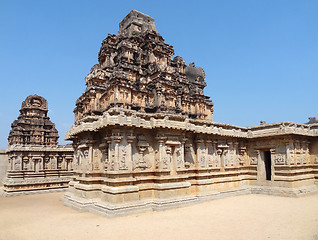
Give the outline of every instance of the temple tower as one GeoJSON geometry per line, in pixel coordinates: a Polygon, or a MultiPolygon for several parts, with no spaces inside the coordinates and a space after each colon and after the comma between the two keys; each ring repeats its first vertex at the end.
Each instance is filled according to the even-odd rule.
{"type": "Polygon", "coordinates": [[[36,95],[30,95],[23,101],[18,118],[12,124],[8,139],[9,144],[6,150],[9,162],[3,189],[6,196],[16,195],[28,193],[33,193],[41,191],[53,191],[62,190],[67,187],[73,173],[73,169],[72,165],[73,159],[73,149],[71,145],[63,146],[58,146],[58,133],[54,125],[47,116],[48,108],[47,100],[40,96],[36,95]]]}
{"type": "Polygon", "coordinates": [[[254,127],[241,127],[213,122],[213,103],[203,92],[206,83],[204,70],[193,63],[187,64],[180,56],[174,56],[173,47],[165,42],[162,36],[157,32],[153,18],[133,9],[119,24],[118,35],[110,34],[103,40],[98,56],[98,64],[94,65],[85,79],[86,89],[76,102],[75,112],[75,124],[66,134],[66,139],[73,140],[75,177],[64,197],[64,204],[79,210],[96,212],[108,216],[120,215],[150,209],[158,210],[229,195],[256,192],[285,193],[291,195],[296,195],[316,189],[314,185],[315,177],[310,171],[314,171],[311,150],[311,142],[318,134],[311,125],[296,124],[293,132],[288,131],[284,124],[265,124],[254,127]],[[301,143],[297,149],[301,163],[296,168],[305,170],[299,176],[294,166],[289,165],[295,155],[294,141],[301,143]]]}

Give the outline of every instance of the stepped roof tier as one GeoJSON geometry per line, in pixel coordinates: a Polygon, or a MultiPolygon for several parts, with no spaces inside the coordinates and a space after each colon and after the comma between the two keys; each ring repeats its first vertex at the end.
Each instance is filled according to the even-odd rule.
{"type": "Polygon", "coordinates": [[[162,36],[158,33],[154,24],[154,19],[149,16],[135,10],[133,10],[119,23],[119,31],[117,35],[113,35],[109,34],[103,41],[98,56],[99,63],[93,66],[90,72],[85,79],[87,87],[85,91],[76,102],[75,115],[75,125],[88,116],[92,116],[101,115],[114,107],[119,107],[135,111],[147,113],[175,114],[184,116],[194,119],[202,119],[212,121],[213,106],[212,101],[208,97],[204,95],[203,90],[206,85],[204,70],[193,63],[186,65],[184,60],[179,56],[173,57],[174,53],[173,47],[164,42],[162,36]]]}
{"type": "Polygon", "coordinates": [[[29,95],[22,103],[18,119],[13,122],[11,126],[12,130],[10,131],[8,139],[9,145],[34,145],[53,146],[57,146],[59,136],[54,123],[52,123],[47,115],[48,111],[48,107],[47,100],[40,96],[36,95],[29,95]]]}

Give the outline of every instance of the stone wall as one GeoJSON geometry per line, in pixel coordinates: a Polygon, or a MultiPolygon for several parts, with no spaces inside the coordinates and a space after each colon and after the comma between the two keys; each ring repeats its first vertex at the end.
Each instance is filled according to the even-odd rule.
{"type": "Polygon", "coordinates": [[[5,154],[5,150],[0,150],[0,186],[3,186],[3,182],[5,178],[6,174],[6,172],[8,164],[8,158],[6,152],[5,154]]]}
{"type": "Polygon", "coordinates": [[[4,187],[3,188],[5,196],[17,195],[37,192],[62,190],[68,187],[68,183],[72,179],[73,173],[73,148],[70,146],[57,146],[53,147],[33,146],[9,146],[7,149],[8,166],[5,179],[3,183],[4,187]]]}
{"type": "Polygon", "coordinates": [[[250,150],[249,154],[251,156],[251,164],[257,165],[258,180],[257,185],[265,186],[280,187],[295,188],[308,185],[313,185],[315,177],[314,172],[315,162],[311,159],[316,155],[310,152],[310,147],[314,147],[309,137],[297,136],[290,136],[285,136],[260,139],[250,140],[250,150]]]}
{"type": "Polygon", "coordinates": [[[311,162],[314,163],[314,172],[315,178],[315,182],[318,186],[318,139],[316,139],[312,141],[310,149],[311,157],[311,162]]]}
{"type": "MultiPolygon", "coordinates": [[[[281,130],[281,124],[273,124],[267,128],[262,127],[262,134],[257,126],[253,130],[228,125],[208,124],[201,120],[191,121],[187,118],[184,122],[175,117],[164,117],[154,114],[150,115],[136,114],[131,116],[129,111],[118,108],[105,115],[84,121],[79,125],[75,126],[67,133],[67,137],[73,140],[74,150],[74,168],[77,174],[74,181],[70,182],[70,187],[65,197],[65,204],[81,210],[95,211],[108,216],[126,214],[130,212],[152,209],[157,210],[200,201],[234,194],[253,193],[262,193],[289,196],[298,196],[309,192],[316,191],[315,180],[315,171],[318,165],[314,160],[317,156],[316,135],[315,130],[302,132],[304,135],[291,133],[281,130]]],[[[309,126],[301,125],[294,132],[302,133],[301,129],[309,126]]]]}

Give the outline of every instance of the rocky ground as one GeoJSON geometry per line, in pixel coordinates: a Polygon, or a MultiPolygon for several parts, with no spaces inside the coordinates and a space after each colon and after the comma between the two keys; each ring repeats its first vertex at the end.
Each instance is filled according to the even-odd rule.
{"type": "Polygon", "coordinates": [[[12,197],[0,197],[0,240],[41,239],[49,240],[74,239],[79,240],[83,239],[87,240],[108,239],[115,240],[122,239],[154,240],[159,239],[172,240],[203,239],[242,239],[246,240],[250,239],[309,240],[318,240],[318,193],[298,198],[292,198],[262,195],[248,195],[224,198],[186,207],[158,212],[148,212],[110,219],[89,213],[80,213],[63,205],[60,199],[63,193],[44,194],[12,197]]]}

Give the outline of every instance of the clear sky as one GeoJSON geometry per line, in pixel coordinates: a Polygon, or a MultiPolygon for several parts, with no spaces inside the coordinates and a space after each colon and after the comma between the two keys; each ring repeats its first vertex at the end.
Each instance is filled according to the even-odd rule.
{"type": "Polygon", "coordinates": [[[48,115],[55,124],[60,136],[60,144],[64,144],[65,133],[73,123],[75,102],[85,89],[84,79],[92,66],[98,62],[97,57],[101,43],[108,33],[117,34],[119,23],[133,8],[153,17],[158,31],[168,44],[174,45],[175,54],[184,58],[187,64],[192,62],[205,69],[207,86],[204,92],[214,101],[214,121],[243,126],[258,125],[261,119],[268,123],[290,121],[303,123],[308,121],[308,117],[318,115],[318,0],[254,0],[164,1],[138,1],[76,0],[32,1],[0,0],[0,78],[1,82],[0,101],[0,149],[6,148],[11,123],[18,117],[22,101],[30,94],[39,94],[48,100],[49,110],[48,115]]]}

